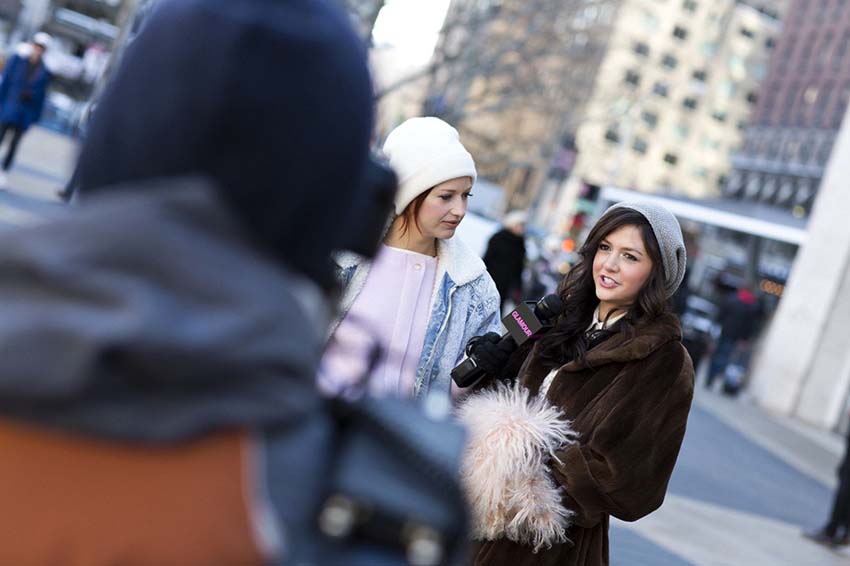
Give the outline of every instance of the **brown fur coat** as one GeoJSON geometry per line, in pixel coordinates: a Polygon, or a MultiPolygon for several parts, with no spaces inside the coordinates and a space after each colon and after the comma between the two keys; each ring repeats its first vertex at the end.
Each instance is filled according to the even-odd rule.
{"type": "MultiPolygon", "coordinates": [[[[680,341],[681,332],[676,316],[666,315],[636,326],[632,338],[618,332],[588,352],[589,368],[572,361],[560,368],[546,396],[551,406],[540,407],[530,420],[517,420],[516,411],[508,418],[511,434],[521,432],[532,450],[524,456],[522,474],[531,473],[533,477],[517,477],[512,455],[509,459],[509,503],[492,507],[490,515],[478,513],[474,565],[535,565],[605,565],[609,564],[608,533],[609,516],[633,522],[660,507],[682,442],[692,398],[694,374],[691,361],[680,341]],[[507,513],[507,520],[492,521],[493,514],[507,513]],[[551,409],[557,411],[561,424],[551,419],[551,409]],[[564,420],[571,428],[562,427],[564,420]]],[[[488,482],[504,462],[487,461],[487,453],[494,446],[492,402],[516,402],[535,398],[548,371],[541,364],[533,349],[520,370],[520,382],[528,390],[477,392],[460,412],[484,425],[477,431],[471,426],[471,444],[466,477],[473,508],[483,500],[502,497],[500,483],[488,482]],[[485,480],[476,471],[487,470],[485,480]]]]}

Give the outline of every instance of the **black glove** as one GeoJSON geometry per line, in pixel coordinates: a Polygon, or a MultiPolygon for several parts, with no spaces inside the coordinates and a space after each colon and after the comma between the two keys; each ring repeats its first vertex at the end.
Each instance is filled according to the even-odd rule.
{"type": "Polygon", "coordinates": [[[492,377],[497,376],[500,371],[505,367],[512,353],[516,351],[518,347],[514,340],[510,339],[502,340],[501,336],[494,332],[490,332],[485,335],[473,338],[468,344],[466,352],[469,357],[473,358],[478,367],[492,377]]]}

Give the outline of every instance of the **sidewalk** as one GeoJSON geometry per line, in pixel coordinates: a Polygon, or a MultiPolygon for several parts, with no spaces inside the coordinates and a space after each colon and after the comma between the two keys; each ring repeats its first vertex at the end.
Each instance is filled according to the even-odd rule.
{"type": "Polygon", "coordinates": [[[823,484],[831,490],[835,488],[837,483],[836,471],[845,450],[845,439],[835,433],[808,426],[794,419],[770,413],[754,404],[744,395],[736,399],[706,391],[699,385],[695,395],[695,404],[755,443],[769,451],[790,466],[823,484]]]}
{"type": "MultiPolygon", "coordinates": [[[[8,175],[8,192],[50,201],[57,201],[56,191],[64,187],[71,175],[76,160],[79,142],[69,137],[35,125],[23,137],[15,161],[8,175]]],[[[0,147],[0,157],[4,156],[8,141],[0,147]]]]}
{"type": "Polygon", "coordinates": [[[837,566],[850,564],[850,549],[830,550],[800,536],[804,529],[818,527],[826,520],[836,479],[834,473],[844,451],[844,439],[835,434],[811,428],[790,419],[768,413],[751,403],[746,397],[730,398],[704,389],[699,381],[687,433],[663,507],[635,524],[612,520],[612,563],[616,566],[682,566],[691,564],[704,566],[837,566]]]}

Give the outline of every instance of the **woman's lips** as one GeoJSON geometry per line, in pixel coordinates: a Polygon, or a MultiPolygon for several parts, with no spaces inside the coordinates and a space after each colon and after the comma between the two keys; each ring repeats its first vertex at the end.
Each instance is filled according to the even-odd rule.
{"type": "Polygon", "coordinates": [[[618,286],[617,282],[611,278],[600,274],[599,278],[599,282],[602,287],[608,289],[612,289],[618,286]]]}

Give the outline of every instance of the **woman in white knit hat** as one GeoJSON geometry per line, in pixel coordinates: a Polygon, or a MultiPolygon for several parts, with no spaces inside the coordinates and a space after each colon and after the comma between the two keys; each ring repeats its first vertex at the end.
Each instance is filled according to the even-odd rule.
{"type": "Polygon", "coordinates": [[[373,263],[353,254],[343,254],[336,258],[343,287],[339,321],[335,324],[319,373],[319,387],[329,394],[355,394],[365,388],[370,394],[420,398],[433,394],[449,396],[451,369],[463,359],[465,345],[471,337],[499,329],[499,296],[482,260],[453,234],[464,217],[476,175],[474,161],[460,141],[457,130],[438,118],[411,118],[390,132],[382,149],[399,178],[393,217],[381,248],[373,263]],[[381,355],[372,359],[369,348],[377,343],[381,355]]]}
{"type": "Polygon", "coordinates": [[[475,566],[525,566],[551,564],[567,566],[600,566],[609,564],[608,533],[609,516],[633,522],[661,505],[684,435],[693,393],[693,363],[682,345],[678,318],[669,311],[669,300],[683,279],[686,261],[682,233],[676,218],[663,207],[645,201],[614,205],[596,222],[580,252],[581,257],[558,289],[566,307],[552,329],[535,344],[528,343],[509,358],[486,341],[478,341],[472,352],[491,377],[518,378],[516,386],[497,385],[469,396],[458,413],[470,429],[463,478],[473,510],[473,534],[480,544],[473,553],[475,566]]]}

